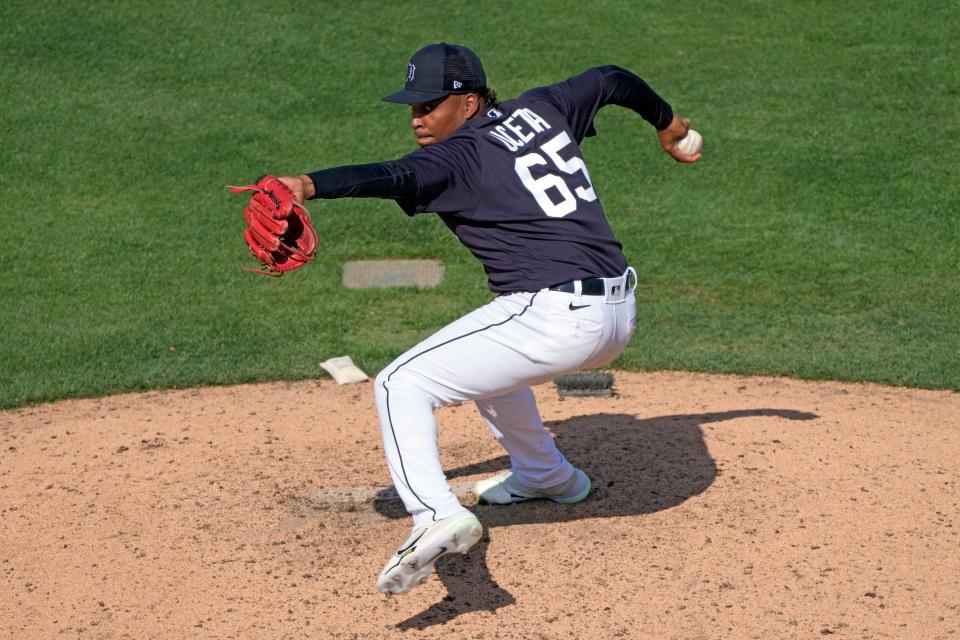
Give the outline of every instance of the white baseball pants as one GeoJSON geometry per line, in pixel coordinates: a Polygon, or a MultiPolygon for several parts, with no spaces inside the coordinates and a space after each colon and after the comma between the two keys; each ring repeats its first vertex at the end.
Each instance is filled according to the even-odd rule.
{"type": "Polygon", "coordinates": [[[469,400],[474,401],[490,430],[509,454],[513,470],[522,483],[537,488],[559,485],[573,475],[573,467],[556,447],[553,438],[543,425],[530,387],[580,369],[603,366],[613,360],[626,346],[636,327],[636,303],[628,278],[633,269],[622,277],[605,280],[607,295],[581,295],[548,290],[503,295],[447,326],[397,358],[376,377],[375,391],[387,462],[396,490],[414,521],[414,529],[465,510],[448,487],[439,456],[434,409],[469,400]]]}

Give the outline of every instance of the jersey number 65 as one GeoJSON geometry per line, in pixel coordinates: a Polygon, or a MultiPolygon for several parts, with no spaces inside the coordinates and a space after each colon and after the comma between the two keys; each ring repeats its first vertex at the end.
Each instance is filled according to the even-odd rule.
{"type": "Polygon", "coordinates": [[[532,152],[515,159],[515,170],[523,185],[534,197],[545,214],[550,217],[563,217],[577,210],[577,197],[587,202],[595,201],[597,197],[592,185],[587,168],[582,158],[575,156],[565,161],[558,152],[572,142],[566,132],[562,132],[539,147],[558,169],[569,176],[581,172],[587,186],[577,186],[572,191],[562,176],[555,173],[548,173],[538,178],[534,178],[529,168],[536,165],[548,165],[547,161],[539,152],[532,152]],[[560,202],[554,202],[547,192],[551,187],[556,189],[560,197],[560,202]]]}

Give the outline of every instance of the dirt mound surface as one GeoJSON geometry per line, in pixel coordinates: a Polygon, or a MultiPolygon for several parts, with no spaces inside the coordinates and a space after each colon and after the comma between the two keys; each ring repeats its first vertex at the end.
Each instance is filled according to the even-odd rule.
{"type": "Polygon", "coordinates": [[[435,577],[406,596],[389,598],[375,591],[375,576],[411,525],[389,486],[370,383],[342,386],[329,381],[198,389],[65,402],[0,413],[0,638],[653,638],[959,638],[960,622],[960,394],[873,386],[675,373],[617,373],[614,398],[560,398],[552,384],[535,388],[543,416],[565,454],[595,482],[591,498],[579,504],[528,503],[506,507],[478,506],[469,491],[472,481],[509,466],[507,459],[470,404],[439,411],[441,453],[452,484],[485,525],[484,539],[467,555],[440,559],[435,577]]]}

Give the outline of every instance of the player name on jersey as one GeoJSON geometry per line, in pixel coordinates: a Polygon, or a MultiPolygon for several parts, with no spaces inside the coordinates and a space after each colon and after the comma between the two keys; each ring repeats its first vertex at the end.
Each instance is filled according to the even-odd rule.
{"type": "Polygon", "coordinates": [[[515,111],[500,124],[496,126],[486,133],[513,153],[517,151],[534,138],[536,133],[551,129],[550,123],[529,108],[521,107],[515,111]]]}

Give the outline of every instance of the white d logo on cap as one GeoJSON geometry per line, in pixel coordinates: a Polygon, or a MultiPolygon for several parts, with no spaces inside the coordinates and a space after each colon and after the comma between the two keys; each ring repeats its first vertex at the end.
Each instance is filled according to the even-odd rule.
{"type": "Polygon", "coordinates": [[[413,63],[409,63],[408,65],[407,80],[409,82],[413,80],[415,75],[415,66],[413,63]]]}

